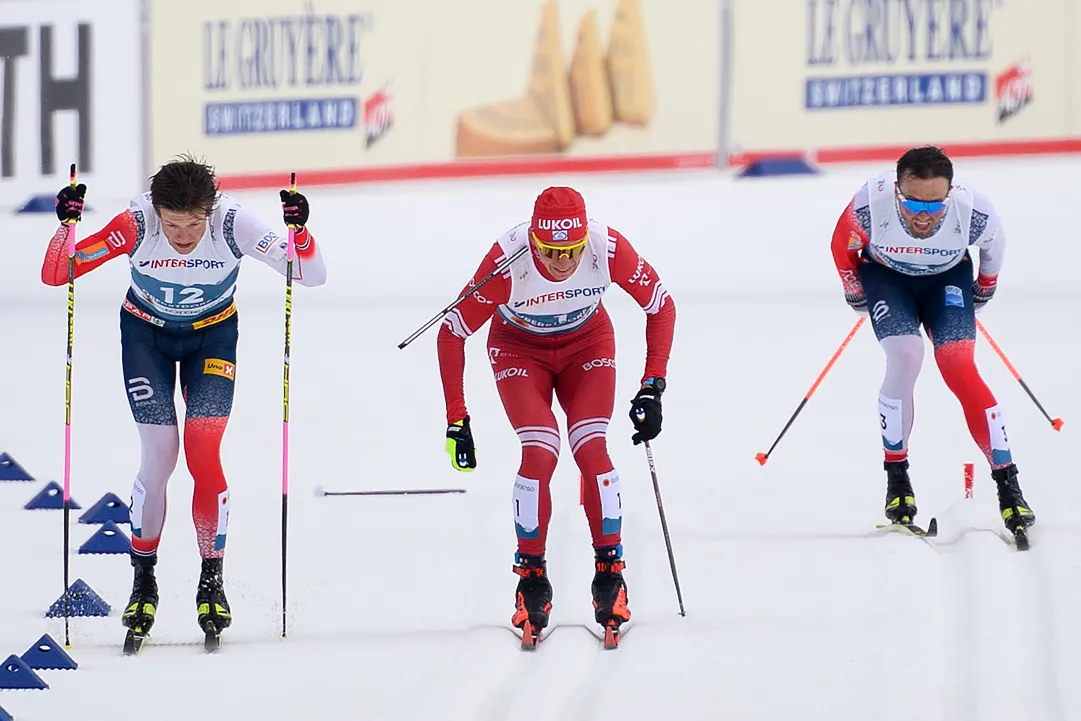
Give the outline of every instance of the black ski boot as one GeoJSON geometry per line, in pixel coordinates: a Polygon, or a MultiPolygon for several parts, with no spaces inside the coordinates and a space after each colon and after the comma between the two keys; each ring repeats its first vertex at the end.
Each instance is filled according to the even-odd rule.
{"type": "Polygon", "coordinates": [[[132,553],[129,558],[134,569],[134,578],[132,592],[122,617],[122,623],[129,629],[126,635],[124,646],[124,653],[129,654],[137,653],[154,623],[156,611],[159,601],[158,589],[154,572],[157,556],[142,556],[132,553]]]}
{"type": "Polygon", "coordinates": [[[608,629],[618,630],[619,626],[632,618],[628,603],[627,586],[622,574],[626,564],[622,558],[622,545],[595,549],[595,574],[591,587],[596,622],[608,629]]]}
{"type": "Polygon", "coordinates": [[[199,626],[206,633],[205,646],[208,651],[215,650],[220,644],[220,632],[231,625],[231,614],[224,590],[222,572],[223,558],[204,558],[196,598],[199,626]]]}
{"type": "Polygon", "coordinates": [[[546,562],[543,556],[534,556],[517,554],[513,571],[521,577],[516,590],[516,609],[510,623],[523,631],[522,647],[535,647],[539,639],[541,631],[547,627],[552,606],[553,591],[546,570],[546,562]]]}
{"type": "Polygon", "coordinates": [[[996,483],[1000,509],[1003,521],[1006,527],[1016,538],[1020,535],[1025,535],[1025,530],[1035,523],[1036,517],[1023,496],[1017,480],[1018,472],[1015,464],[1011,464],[1005,467],[992,470],[992,477],[996,483]]]}
{"type": "Polygon", "coordinates": [[[907,459],[900,461],[884,461],[884,469],[887,474],[887,488],[885,508],[885,515],[893,524],[913,524],[918,510],[915,501],[914,494],[908,473],[909,463],[907,459]]]}

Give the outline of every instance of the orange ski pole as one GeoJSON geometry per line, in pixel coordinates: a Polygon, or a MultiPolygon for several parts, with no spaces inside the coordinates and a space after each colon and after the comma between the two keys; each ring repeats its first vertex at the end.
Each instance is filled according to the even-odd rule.
{"type": "Polygon", "coordinates": [[[806,394],[768,451],[764,453],[758,453],[755,458],[763,467],[771,454],[791,425],[815,392],[841,354],[845,349],[868,317],[862,314],[853,327],[814,382],[810,389],[806,394]]]}
{"type": "Polygon", "coordinates": [[[1022,378],[1019,373],[980,321],[976,318],[976,325],[977,327],[1010,372],[1049,422],[1055,431],[1060,431],[1063,424],[1062,418],[1051,418],[1022,378]]]}

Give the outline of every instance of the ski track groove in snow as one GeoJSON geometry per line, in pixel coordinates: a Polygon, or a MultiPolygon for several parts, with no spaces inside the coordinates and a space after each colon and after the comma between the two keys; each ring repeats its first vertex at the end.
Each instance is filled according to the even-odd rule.
{"type": "Polygon", "coordinates": [[[1044,544],[1048,542],[1047,536],[1040,538],[1038,530],[1034,527],[1032,547],[1026,552],[1014,552],[1019,554],[1017,571],[1018,581],[1015,585],[1018,594],[1027,600],[1028,613],[1023,616],[1028,620],[1022,624],[1022,628],[1030,628],[1032,632],[1027,636],[1033,640],[1031,653],[1035,674],[1040,680],[1038,698],[1041,699],[1046,721],[1067,721],[1059,675],[1055,658],[1055,616],[1048,573],[1046,569],[1044,544]]]}

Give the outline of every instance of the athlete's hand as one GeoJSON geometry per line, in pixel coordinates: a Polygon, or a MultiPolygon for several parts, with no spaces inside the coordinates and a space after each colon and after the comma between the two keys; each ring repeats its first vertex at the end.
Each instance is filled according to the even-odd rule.
{"type": "Polygon", "coordinates": [[[467,414],[463,420],[451,424],[447,427],[445,448],[451,459],[451,464],[454,469],[461,472],[472,472],[476,467],[475,447],[470,427],[470,418],[467,414]]]}
{"type": "Polygon", "coordinates": [[[973,282],[972,289],[974,312],[978,314],[983,308],[993,297],[997,288],[997,277],[987,277],[979,274],[973,282]]]}
{"type": "Polygon", "coordinates": [[[64,186],[58,193],[56,197],[55,212],[60,222],[73,223],[80,221],[84,206],[84,200],[87,188],[86,184],[79,184],[73,188],[70,184],[64,186]]]}
{"type": "Polygon", "coordinates": [[[298,231],[306,225],[309,217],[309,205],[305,196],[298,192],[291,192],[288,190],[282,189],[279,194],[283,208],[283,215],[284,221],[287,226],[295,226],[298,231]]]}
{"type": "Polygon", "coordinates": [[[865,296],[861,292],[857,294],[845,294],[845,300],[857,314],[868,315],[867,301],[865,296]]]}
{"type": "Polygon", "coordinates": [[[662,421],[661,390],[650,384],[645,384],[631,401],[630,419],[636,431],[632,436],[633,445],[637,445],[642,442],[652,440],[658,436],[661,431],[662,421]]]}

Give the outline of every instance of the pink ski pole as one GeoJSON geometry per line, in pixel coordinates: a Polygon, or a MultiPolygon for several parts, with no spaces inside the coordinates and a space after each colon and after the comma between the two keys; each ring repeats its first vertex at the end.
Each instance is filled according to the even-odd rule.
{"type": "MultiPolygon", "coordinates": [[[[287,529],[289,446],[289,379],[290,357],[291,315],[293,264],[295,255],[295,237],[296,229],[294,225],[289,225],[288,230],[286,275],[284,366],[283,375],[283,442],[282,465],[282,510],[281,519],[282,561],[282,638],[286,637],[287,601],[287,529]]],[[[296,193],[296,175],[293,171],[290,182],[290,193],[296,193]]]]}
{"type": "MultiPolygon", "coordinates": [[[[65,402],[65,446],[63,504],[63,541],[64,547],[63,566],[65,639],[65,647],[70,648],[70,629],[69,618],[70,612],[69,573],[71,483],[71,403],[75,286],[75,262],[76,244],[75,221],[67,221],[68,277],[66,377],[65,402]]],[[[69,181],[72,188],[77,188],[76,165],[72,162],[69,173],[69,181]]]]}

